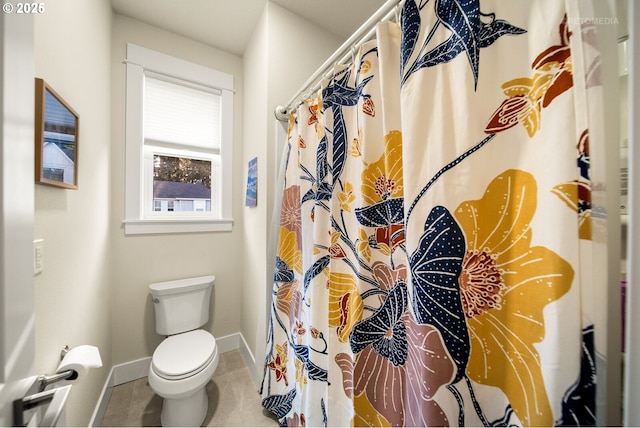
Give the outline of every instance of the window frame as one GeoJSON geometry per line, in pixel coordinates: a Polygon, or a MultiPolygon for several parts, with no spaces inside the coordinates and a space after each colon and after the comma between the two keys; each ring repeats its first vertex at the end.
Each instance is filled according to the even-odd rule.
{"type": "MultiPolygon", "coordinates": [[[[181,233],[231,231],[233,226],[232,209],[233,115],[233,76],[229,74],[145,48],[128,43],[126,65],[125,186],[125,210],[124,229],[125,235],[138,234],[181,233]],[[149,178],[145,173],[145,146],[143,124],[145,72],[151,75],[162,75],[189,83],[193,83],[220,91],[221,97],[221,128],[220,167],[220,208],[218,217],[214,212],[197,212],[192,215],[147,215],[153,211],[153,206],[145,207],[146,198],[145,181],[149,178]]],[[[193,151],[199,151],[194,146],[193,151]]]]}

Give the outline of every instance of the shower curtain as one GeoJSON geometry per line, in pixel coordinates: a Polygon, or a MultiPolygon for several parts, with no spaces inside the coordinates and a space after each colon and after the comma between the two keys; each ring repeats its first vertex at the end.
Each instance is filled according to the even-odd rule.
{"type": "Polygon", "coordinates": [[[286,164],[261,403],[286,426],[538,426],[595,424],[595,377],[592,252],[594,229],[605,226],[592,195],[590,146],[590,126],[598,127],[599,61],[593,25],[577,16],[590,16],[576,0],[406,0],[398,23],[378,23],[376,39],[362,45],[352,64],[337,67],[316,96],[303,102],[289,119],[286,164]]]}

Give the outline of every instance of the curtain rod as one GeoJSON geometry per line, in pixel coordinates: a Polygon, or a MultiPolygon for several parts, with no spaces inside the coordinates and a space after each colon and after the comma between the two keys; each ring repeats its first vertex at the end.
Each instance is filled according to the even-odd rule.
{"type": "Polygon", "coordinates": [[[293,104],[297,102],[303,94],[315,91],[319,89],[321,82],[320,78],[332,67],[339,64],[343,64],[348,60],[352,58],[355,50],[359,48],[363,43],[371,39],[375,32],[377,23],[387,20],[395,14],[399,16],[399,11],[405,0],[387,0],[375,13],[352,34],[316,71],[301,87],[287,103],[286,105],[280,105],[275,108],[275,115],[278,120],[282,121],[286,121],[293,108],[293,104]]]}

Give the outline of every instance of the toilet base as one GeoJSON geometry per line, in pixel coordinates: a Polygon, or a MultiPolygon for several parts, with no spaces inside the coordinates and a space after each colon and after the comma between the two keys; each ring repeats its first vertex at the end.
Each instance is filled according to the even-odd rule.
{"type": "Polygon", "coordinates": [[[174,426],[193,427],[201,426],[206,416],[208,408],[208,398],[206,388],[202,387],[197,390],[193,395],[184,398],[176,399],[170,399],[164,398],[161,416],[161,425],[164,427],[174,426]]]}

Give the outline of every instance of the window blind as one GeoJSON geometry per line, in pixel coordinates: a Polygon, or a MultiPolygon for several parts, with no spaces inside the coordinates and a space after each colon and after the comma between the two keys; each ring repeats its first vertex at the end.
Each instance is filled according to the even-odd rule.
{"type": "Polygon", "coordinates": [[[168,143],[195,146],[208,149],[219,150],[221,145],[221,114],[220,110],[221,98],[219,94],[210,91],[146,76],[144,91],[144,139],[168,143]]]}

